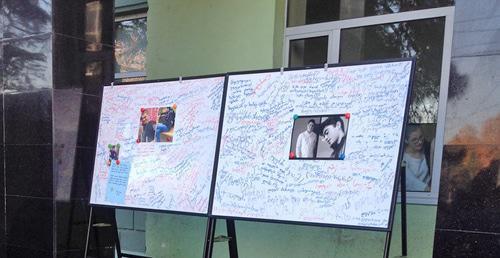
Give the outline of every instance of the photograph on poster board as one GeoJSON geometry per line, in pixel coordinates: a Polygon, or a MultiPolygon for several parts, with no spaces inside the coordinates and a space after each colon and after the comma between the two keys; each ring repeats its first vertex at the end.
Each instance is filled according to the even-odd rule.
{"type": "Polygon", "coordinates": [[[198,214],[208,214],[208,208],[219,126],[224,85],[224,76],[200,79],[125,85],[104,88],[92,183],[90,203],[94,205],[101,205],[198,214]]]}
{"type": "Polygon", "coordinates": [[[161,107],[145,108],[141,108],[141,112],[139,129],[138,134],[138,142],[142,143],[149,142],[166,142],[170,143],[173,142],[174,137],[175,117],[176,107],[175,105],[172,107],[161,107]]]}
{"type": "Polygon", "coordinates": [[[402,134],[412,69],[412,60],[399,61],[313,69],[255,73],[235,74],[228,75],[227,90],[212,209],[210,214],[215,217],[227,217],[251,220],[330,225],[377,230],[388,228],[396,191],[395,184],[399,156],[402,151],[402,134]],[[310,137],[305,140],[298,138],[302,134],[310,137]],[[309,147],[303,147],[301,143],[307,143],[309,147]]]}
{"type": "Polygon", "coordinates": [[[292,140],[290,148],[289,158],[298,160],[303,159],[323,159],[342,160],[345,156],[344,154],[348,130],[348,114],[336,114],[338,115],[302,116],[295,116],[292,133],[292,140]]]}

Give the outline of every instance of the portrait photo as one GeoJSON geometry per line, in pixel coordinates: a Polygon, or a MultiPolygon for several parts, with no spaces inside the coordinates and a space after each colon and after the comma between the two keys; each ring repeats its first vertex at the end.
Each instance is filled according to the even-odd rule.
{"type": "Polygon", "coordinates": [[[344,114],[340,115],[328,115],[306,116],[298,116],[294,121],[289,157],[291,159],[323,159],[342,160],[344,157],[345,145],[347,136],[348,120],[344,114]]]}
{"type": "Polygon", "coordinates": [[[336,115],[322,116],[321,121],[316,127],[316,132],[319,137],[318,142],[317,153],[316,157],[326,159],[340,160],[344,159],[345,148],[348,131],[348,124],[349,120],[347,119],[345,114],[340,115],[336,115]]]}
{"type": "Polygon", "coordinates": [[[176,112],[176,107],[167,106],[165,107],[141,108],[140,112],[139,127],[137,139],[137,143],[156,142],[172,142],[174,137],[175,118],[176,112]]]}
{"type": "Polygon", "coordinates": [[[315,127],[320,123],[320,117],[303,116],[305,117],[299,117],[294,120],[294,124],[292,134],[292,141],[290,150],[291,158],[296,159],[312,159],[316,157],[317,145],[318,139],[318,135],[315,131],[315,127]]]}

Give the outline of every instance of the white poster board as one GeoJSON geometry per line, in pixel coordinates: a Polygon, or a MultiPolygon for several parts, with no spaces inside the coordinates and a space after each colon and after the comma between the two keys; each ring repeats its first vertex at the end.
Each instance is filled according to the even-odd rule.
{"type": "Polygon", "coordinates": [[[201,79],[116,86],[104,88],[90,203],[97,205],[104,205],[201,214],[207,214],[215,156],[224,84],[224,77],[214,77],[201,79]]]}
{"type": "Polygon", "coordinates": [[[292,71],[229,75],[217,171],[211,215],[217,217],[338,225],[352,227],[387,229],[395,191],[395,181],[412,67],[412,61],[380,63],[292,71]],[[310,147],[298,146],[300,141],[310,147]],[[310,132],[307,128],[308,123],[313,128],[310,132]],[[307,131],[302,138],[298,136],[307,131]]]}

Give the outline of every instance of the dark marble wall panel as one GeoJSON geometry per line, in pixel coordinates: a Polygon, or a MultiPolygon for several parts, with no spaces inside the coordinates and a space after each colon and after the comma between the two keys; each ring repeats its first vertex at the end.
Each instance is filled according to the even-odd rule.
{"type": "MultiPolygon", "coordinates": [[[[6,229],[7,245],[37,250],[53,252],[53,202],[51,199],[31,198],[8,196],[6,199],[6,204],[7,208],[6,213],[6,229]]],[[[31,256],[23,256],[27,257],[31,256]]]]}
{"type": "MultiPolygon", "coordinates": [[[[0,186],[2,186],[2,189],[0,189],[0,245],[5,243],[5,205],[4,184],[4,145],[0,145],[0,171],[3,173],[0,173],[0,182],[1,182],[0,186]]],[[[0,249],[0,258],[2,253],[0,249]]]]}
{"type": "MultiPolygon", "coordinates": [[[[114,1],[103,0],[99,1],[75,0],[70,1],[64,0],[52,0],[54,8],[53,7],[54,17],[54,31],[58,34],[74,37],[83,40],[106,45],[111,47],[113,44],[114,1]]],[[[95,46],[89,44],[89,48],[94,48],[95,46]]]]}
{"type": "Polygon", "coordinates": [[[452,58],[449,92],[449,100],[447,104],[447,112],[445,130],[445,144],[500,144],[500,101],[498,97],[500,92],[500,55],[492,55],[490,56],[478,56],[458,57],[452,58]]]}
{"type": "Polygon", "coordinates": [[[52,88],[52,37],[50,32],[45,34],[19,39],[4,41],[3,46],[3,77],[4,91],[9,93],[16,92],[21,92],[32,91],[42,89],[52,88]]]}
{"type": "Polygon", "coordinates": [[[483,258],[497,258],[500,253],[500,234],[495,234],[473,233],[460,231],[436,230],[435,238],[435,242],[440,244],[440,248],[434,248],[433,256],[441,258],[470,258],[474,257],[483,258]]]}
{"type": "Polygon", "coordinates": [[[50,251],[40,250],[27,248],[19,246],[16,246],[8,245],[4,248],[6,248],[5,252],[5,257],[11,258],[26,257],[47,258],[52,258],[54,254],[50,251]]]}
{"type": "Polygon", "coordinates": [[[2,3],[3,31],[2,29],[3,38],[17,38],[52,31],[52,11],[51,0],[37,0],[33,1],[21,0],[3,0],[2,3]]]}
{"type": "Polygon", "coordinates": [[[452,58],[445,130],[445,143],[443,155],[434,247],[434,257],[498,257],[500,253],[500,117],[500,87],[500,49],[498,43],[500,39],[500,2],[492,0],[478,1],[456,0],[456,7],[452,58]]]}
{"type": "Polygon", "coordinates": [[[496,233],[500,233],[500,185],[499,156],[495,159],[489,159],[487,157],[500,153],[500,145],[486,145],[478,144],[476,145],[446,145],[444,149],[444,157],[441,175],[441,181],[439,207],[436,224],[440,229],[446,229],[472,231],[496,233]]]}
{"type": "Polygon", "coordinates": [[[5,169],[6,191],[6,195],[14,195],[30,197],[35,197],[52,198],[53,194],[52,161],[52,145],[5,145],[5,169]]]}
{"type": "MultiPolygon", "coordinates": [[[[57,244],[56,257],[79,257],[83,255],[88,219],[88,203],[96,141],[102,89],[103,85],[109,85],[113,80],[114,71],[113,34],[114,21],[113,8],[114,1],[60,0],[52,0],[53,5],[54,39],[54,56],[53,73],[54,101],[53,110],[55,144],[54,149],[54,175],[57,222],[56,226],[57,244]]],[[[109,229],[99,228],[94,228],[91,230],[89,256],[96,257],[113,257],[112,238],[109,229]]],[[[101,215],[111,213],[111,209],[95,209],[96,222],[111,222],[108,216],[101,215]]]]}
{"type": "Polygon", "coordinates": [[[90,196],[90,192],[92,181],[92,176],[94,164],[94,160],[96,148],[77,147],[75,155],[76,163],[75,161],[74,179],[72,183],[72,191],[71,193],[72,199],[79,199],[83,198],[88,199],[90,196]]]}
{"type": "Polygon", "coordinates": [[[95,147],[97,140],[97,134],[100,112],[101,98],[94,96],[88,95],[84,95],[82,100],[80,116],[80,125],[78,135],[77,145],[83,147],[95,147]]]}
{"type": "Polygon", "coordinates": [[[40,91],[20,93],[5,94],[4,98],[5,144],[52,144],[52,90],[44,90],[40,91]]]}
{"type": "Polygon", "coordinates": [[[56,255],[57,258],[69,258],[80,257],[84,257],[85,251],[83,250],[73,250],[71,251],[58,251],[56,255]]]}
{"type": "Polygon", "coordinates": [[[102,86],[110,84],[113,79],[113,48],[102,44],[97,51],[91,51],[87,49],[88,42],[83,40],[67,36],[57,35],[54,39],[54,48],[59,50],[54,53],[54,88],[59,89],[73,89],[81,93],[99,96],[102,92],[102,86]]]}
{"type": "Polygon", "coordinates": [[[80,115],[83,95],[68,89],[57,89],[53,91],[53,104],[52,106],[53,110],[54,134],[58,137],[54,137],[54,143],[59,148],[64,148],[76,146],[79,127],[80,119],[80,115]]]}
{"type": "Polygon", "coordinates": [[[56,204],[57,213],[56,218],[57,248],[59,250],[75,250],[84,249],[86,242],[86,238],[88,226],[88,219],[90,208],[86,200],[79,200],[77,201],[57,201],[56,204]]]}
{"type": "MultiPolygon", "coordinates": [[[[3,144],[4,144],[4,108],[4,101],[3,94],[0,94],[0,145],[3,144]]],[[[0,184],[0,186],[3,186],[3,184],[0,184]]],[[[0,86],[1,88],[1,84],[0,82],[0,86]]],[[[1,77],[0,79],[1,81],[1,77]]]]}
{"type": "Polygon", "coordinates": [[[89,199],[92,176],[94,155],[95,153],[95,148],[68,147],[64,149],[65,154],[56,155],[55,162],[59,163],[54,170],[54,181],[56,192],[55,197],[57,201],[64,201],[89,199]],[[63,159],[66,155],[67,159],[63,159]]]}

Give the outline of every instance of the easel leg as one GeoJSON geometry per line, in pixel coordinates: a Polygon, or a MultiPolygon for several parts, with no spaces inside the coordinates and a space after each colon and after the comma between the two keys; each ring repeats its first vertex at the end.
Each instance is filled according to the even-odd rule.
{"type": "Polygon", "coordinates": [[[234,220],[230,219],[226,219],[227,235],[228,233],[229,240],[228,244],[229,246],[229,250],[230,258],[238,258],[237,243],[236,235],[235,226],[234,220]]]}
{"type": "Polygon", "coordinates": [[[216,220],[215,218],[208,218],[207,221],[206,235],[205,240],[203,257],[206,258],[212,258],[214,239],[215,232],[216,220]]]}
{"type": "Polygon", "coordinates": [[[116,210],[114,210],[113,215],[113,220],[114,222],[112,226],[113,228],[115,239],[115,245],[117,256],[118,258],[122,258],[122,255],[120,242],[118,229],[117,225],[116,214],[116,210]]]}
{"type": "Polygon", "coordinates": [[[406,199],[406,175],[405,167],[402,167],[401,170],[400,185],[401,183],[401,224],[402,230],[401,228],[402,236],[402,256],[407,256],[407,228],[406,199]]]}
{"type": "Polygon", "coordinates": [[[90,207],[90,212],[88,222],[87,236],[86,240],[86,244],[85,248],[84,257],[86,258],[88,253],[89,243],[90,234],[92,223],[92,217],[93,209],[94,208],[90,207]]]}
{"type": "Polygon", "coordinates": [[[392,231],[388,231],[386,234],[386,238],[384,252],[384,256],[382,257],[386,258],[389,258],[390,246],[391,239],[392,235],[392,231]]]}

